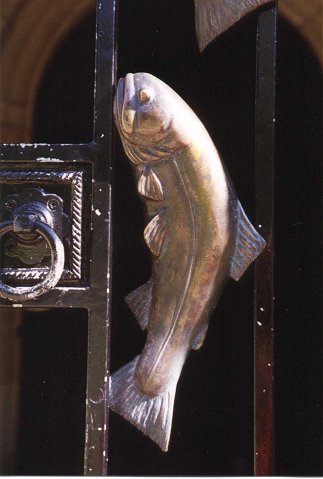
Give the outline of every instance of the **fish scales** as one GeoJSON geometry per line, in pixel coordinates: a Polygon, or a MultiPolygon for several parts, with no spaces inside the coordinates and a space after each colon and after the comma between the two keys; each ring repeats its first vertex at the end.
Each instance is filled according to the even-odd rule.
{"type": "Polygon", "coordinates": [[[157,443],[163,450],[167,450],[170,434],[176,385],[186,358],[191,349],[197,349],[202,345],[207,330],[210,314],[215,307],[225,283],[231,277],[238,280],[244,272],[265,246],[265,242],[253,227],[244,213],[231,182],[225,171],[217,151],[204,126],[184,101],[162,81],[147,73],[129,74],[119,81],[114,106],[115,121],[126,153],[134,168],[139,192],[146,206],[147,225],[144,231],[144,237],[152,255],[152,275],[147,283],[128,295],[126,301],[135,314],[141,327],[147,328],[147,338],[143,350],[139,356],[112,375],[110,392],[110,407],[128,420],[157,443]]]}

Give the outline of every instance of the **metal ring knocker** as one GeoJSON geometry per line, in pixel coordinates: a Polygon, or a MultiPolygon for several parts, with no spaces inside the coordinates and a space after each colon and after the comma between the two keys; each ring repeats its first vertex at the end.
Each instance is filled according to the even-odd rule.
{"type": "MultiPolygon", "coordinates": [[[[32,230],[40,235],[45,239],[49,246],[51,255],[51,262],[48,273],[44,279],[41,282],[29,287],[14,287],[7,285],[0,280],[0,297],[13,301],[25,301],[34,299],[45,293],[56,285],[62,274],[64,266],[65,256],[63,243],[52,228],[40,220],[36,220],[33,224],[32,230]]],[[[14,221],[5,221],[0,224],[0,238],[4,235],[11,231],[14,231],[14,221]]]]}

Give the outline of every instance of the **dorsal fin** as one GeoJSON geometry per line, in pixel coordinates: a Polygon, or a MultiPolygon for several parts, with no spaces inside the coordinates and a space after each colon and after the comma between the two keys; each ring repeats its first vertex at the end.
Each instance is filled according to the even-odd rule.
{"type": "Polygon", "coordinates": [[[147,245],[151,251],[155,256],[159,256],[161,252],[162,247],[167,231],[167,224],[166,219],[165,210],[163,210],[159,213],[149,222],[144,231],[144,238],[147,245]]]}
{"type": "Polygon", "coordinates": [[[144,168],[144,169],[138,181],[138,191],[142,196],[150,198],[157,201],[160,201],[164,199],[164,195],[162,186],[160,181],[158,177],[151,168],[148,166],[144,168]]]}
{"type": "Polygon", "coordinates": [[[235,249],[230,268],[230,275],[234,280],[238,281],[252,262],[254,261],[264,248],[266,244],[265,240],[261,236],[255,229],[247,217],[239,201],[238,204],[238,216],[237,233],[235,249]]]}
{"type": "Polygon", "coordinates": [[[130,293],[124,298],[126,302],[135,316],[142,330],[146,329],[148,325],[151,310],[153,295],[153,281],[150,277],[149,281],[130,293]]]}

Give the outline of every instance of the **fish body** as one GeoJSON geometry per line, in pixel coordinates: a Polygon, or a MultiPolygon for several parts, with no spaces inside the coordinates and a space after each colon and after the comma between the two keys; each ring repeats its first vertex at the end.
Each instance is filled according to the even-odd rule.
{"type": "Polygon", "coordinates": [[[174,398],[177,382],[187,355],[191,349],[198,349],[202,344],[207,330],[209,318],[217,302],[226,281],[231,277],[237,280],[265,246],[265,242],[252,226],[243,211],[230,180],[224,169],[218,153],[204,126],[184,101],[162,81],[147,73],[129,74],[119,81],[115,102],[115,120],[126,153],[134,167],[139,192],[146,206],[147,225],[143,235],[152,255],[152,275],[147,283],[128,295],[126,300],[143,329],[147,328],[147,338],[144,348],[139,357],[112,375],[110,406],[158,443],[163,450],[167,450],[170,433],[174,398]]]}

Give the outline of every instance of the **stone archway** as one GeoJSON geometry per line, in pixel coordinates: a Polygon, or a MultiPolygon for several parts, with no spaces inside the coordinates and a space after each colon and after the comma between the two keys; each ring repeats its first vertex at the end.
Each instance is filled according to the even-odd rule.
{"type": "Polygon", "coordinates": [[[12,0],[4,1],[1,10],[2,21],[1,40],[1,96],[0,133],[2,142],[30,142],[35,96],[44,71],[55,50],[67,34],[88,14],[95,9],[95,0],[58,0],[54,2],[50,0],[12,0]]]}

